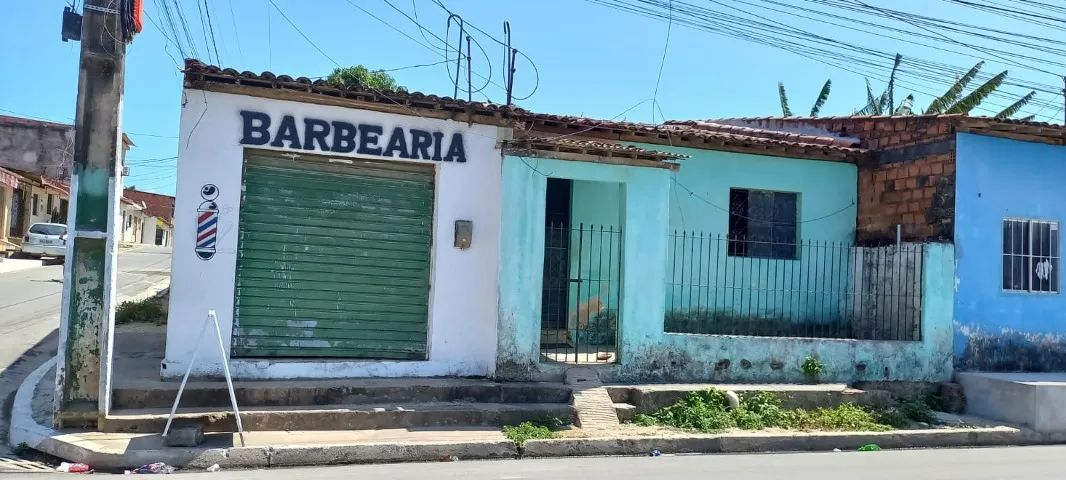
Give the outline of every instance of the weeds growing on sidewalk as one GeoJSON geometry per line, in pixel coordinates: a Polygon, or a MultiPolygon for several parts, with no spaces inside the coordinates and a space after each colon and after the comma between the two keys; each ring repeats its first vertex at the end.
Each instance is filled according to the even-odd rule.
{"type": "Polygon", "coordinates": [[[536,439],[546,439],[553,438],[557,435],[552,429],[546,426],[535,424],[532,422],[523,422],[518,425],[509,425],[503,427],[503,432],[506,437],[515,443],[516,446],[523,447],[526,441],[536,439]]]}
{"type": "Polygon", "coordinates": [[[725,391],[710,389],[690,393],[673,405],[661,409],[651,414],[637,414],[632,423],[645,426],[665,426],[703,432],[715,432],[736,428],[747,430],[774,428],[811,431],[882,431],[909,426],[911,421],[932,423],[935,419],[928,404],[922,400],[909,400],[892,407],[880,409],[847,403],[831,408],[803,409],[784,409],[778,397],[769,392],[754,392],[743,395],[739,408],[729,409],[725,391]]]}
{"type": "Polygon", "coordinates": [[[555,438],[559,429],[569,424],[569,422],[559,418],[552,417],[543,420],[523,422],[517,425],[509,425],[502,427],[502,431],[507,438],[514,442],[519,449],[523,448],[526,441],[537,439],[546,439],[555,438]]]}
{"type": "Polygon", "coordinates": [[[163,302],[160,298],[154,297],[134,302],[130,301],[122,302],[116,310],[116,324],[145,323],[160,325],[165,323],[166,317],[163,302]]]}

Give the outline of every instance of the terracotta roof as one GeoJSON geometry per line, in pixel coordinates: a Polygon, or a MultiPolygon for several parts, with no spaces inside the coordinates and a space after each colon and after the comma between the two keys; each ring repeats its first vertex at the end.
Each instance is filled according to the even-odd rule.
{"type": "Polygon", "coordinates": [[[613,157],[613,156],[651,160],[668,160],[689,158],[688,155],[646,149],[627,145],[590,140],[583,140],[567,138],[547,138],[527,137],[503,142],[503,148],[513,148],[581,153],[613,157]]]}
{"type": "Polygon", "coordinates": [[[807,135],[746,126],[731,125],[708,120],[682,120],[664,122],[668,125],[691,128],[715,132],[796,142],[805,144],[850,147],[858,146],[859,142],[855,139],[831,136],[807,135]]]}
{"type": "Polygon", "coordinates": [[[307,77],[293,77],[286,75],[277,75],[268,71],[257,73],[213,66],[194,59],[185,59],[185,86],[195,88],[206,83],[217,83],[303,92],[406,107],[497,115],[502,114],[525,114],[525,110],[517,107],[486,102],[478,102],[402,90],[382,91],[363,86],[337,86],[322,79],[313,80],[307,77]]]}
{"type": "Polygon", "coordinates": [[[718,130],[698,127],[693,124],[700,121],[671,121],[658,125],[549,114],[529,114],[522,119],[534,122],[534,126],[565,126],[579,130],[581,134],[592,132],[630,132],[651,137],[658,137],[665,140],[693,137],[778,146],[794,146],[804,148],[810,148],[847,153],[862,153],[862,149],[846,146],[831,137],[810,137],[757,128],[722,128],[718,130]]]}
{"type": "Polygon", "coordinates": [[[513,105],[503,105],[486,102],[475,102],[415,92],[399,91],[384,92],[360,86],[339,87],[322,80],[276,74],[269,72],[256,73],[208,65],[193,59],[187,59],[184,70],[186,87],[232,93],[338,105],[341,99],[378,104],[378,108],[395,113],[457,119],[479,123],[516,127],[516,137],[578,136],[639,143],[649,143],[715,150],[818,159],[851,160],[866,154],[866,150],[823,138],[784,135],[779,132],[759,132],[755,129],[737,130],[698,128],[692,125],[674,124],[655,125],[563,115],[533,113],[513,105]]]}
{"type": "Polygon", "coordinates": [[[705,122],[747,127],[770,128],[779,127],[785,129],[791,126],[845,124],[861,122],[886,122],[913,121],[935,123],[946,122],[954,127],[956,131],[979,133],[1028,141],[1037,141],[1055,144],[1066,144],[1066,126],[1047,122],[1026,121],[1015,119],[1001,119],[985,116],[972,116],[965,114],[933,114],[929,115],[893,116],[864,116],[860,115],[819,117],[744,117],[707,120],[705,122]]]}
{"type": "Polygon", "coordinates": [[[169,224],[173,215],[176,197],[149,192],[141,191],[134,188],[126,188],[123,192],[124,197],[143,203],[146,207],[146,213],[151,216],[160,218],[169,224]]]}

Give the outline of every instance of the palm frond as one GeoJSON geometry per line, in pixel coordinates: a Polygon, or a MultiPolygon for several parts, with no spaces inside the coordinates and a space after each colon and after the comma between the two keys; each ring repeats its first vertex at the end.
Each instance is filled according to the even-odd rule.
{"type": "Polygon", "coordinates": [[[812,117],[818,117],[820,110],[827,100],[831,90],[831,79],[827,79],[822,88],[811,110],[810,115],[812,117]]]}
{"type": "Polygon", "coordinates": [[[779,92],[779,98],[781,106],[783,116],[788,117],[792,116],[792,113],[789,107],[789,103],[786,92],[783,82],[779,82],[778,88],[779,92]]]}
{"type": "Polygon", "coordinates": [[[1025,106],[1034,98],[1036,93],[1035,91],[1032,91],[1020,99],[997,114],[995,116],[996,119],[1006,119],[1013,116],[1025,106]]]}
{"type": "Polygon", "coordinates": [[[1008,71],[1004,71],[996,75],[948,108],[944,113],[953,114],[960,113],[964,114],[968,113],[975,108],[1001,85],[1008,75],[1008,71]]]}
{"type": "Polygon", "coordinates": [[[1029,115],[1016,120],[1026,122],[1034,121],[1035,115],[1029,115]]]}
{"type": "Polygon", "coordinates": [[[867,105],[855,114],[857,115],[880,115],[880,102],[873,94],[869,79],[866,79],[867,105]]]}
{"type": "Polygon", "coordinates": [[[947,110],[956,103],[959,97],[965,89],[968,84],[979,72],[984,63],[983,61],[977,63],[962,77],[957,80],[943,95],[932,102],[926,110],[925,114],[933,114],[942,113],[947,110]]]}
{"type": "Polygon", "coordinates": [[[893,115],[903,116],[912,115],[913,113],[913,106],[914,98],[913,94],[908,94],[900,104],[893,112],[893,115]]]}
{"type": "Polygon", "coordinates": [[[895,108],[894,101],[894,84],[897,71],[902,59],[902,55],[897,53],[895,57],[894,62],[886,89],[881,97],[880,108],[883,113],[893,112],[895,108]]]}

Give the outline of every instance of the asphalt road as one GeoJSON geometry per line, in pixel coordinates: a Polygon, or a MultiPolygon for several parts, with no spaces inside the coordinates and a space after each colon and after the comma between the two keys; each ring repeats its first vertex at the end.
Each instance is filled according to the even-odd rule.
{"type": "MultiPolygon", "coordinates": [[[[677,456],[480,461],[420,464],[366,465],[306,468],[208,472],[199,472],[185,476],[217,479],[280,480],[294,478],[309,480],[347,478],[363,480],[422,479],[448,480],[527,479],[574,480],[607,479],[615,480],[652,479],[807,480],[913,480],[926,479],[949,480],[1066,479],[1066,446],[969,449],[908,450],[868,452],[677,456]]],[[[15,474],[3,478],[45,478],[58,477],[65,474],[15,474]]]]}
{"type": "MultiPolygon", "coordinates": [[[[39,365],[53,356],[56,352],[63,277],[63,265],[48,265],[0,274],[0,400],[2,404],[0,411],[0,453],[6,453],[8,416],[13,395],[23,379],[39,365]]],[[[171,250],[153,246],[143,246],[130,249],[121,249],[118,257],[117,296],[120,301],[140,294],[147,288],[169,280],[171,250]]]]}

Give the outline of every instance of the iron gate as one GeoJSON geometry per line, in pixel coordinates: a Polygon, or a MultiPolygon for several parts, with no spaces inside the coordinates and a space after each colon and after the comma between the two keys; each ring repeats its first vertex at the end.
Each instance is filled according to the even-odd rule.
{"type": "Polygon", "coordinates": [[[545,234],[544,271],[542,302],[541,352],[543,360],[576,363],[607,363],[617,361],[617,338],[621,300],[622,230],[613,226],[580,224],[576,226],[561,224],[548,224],[545,234]]]}

